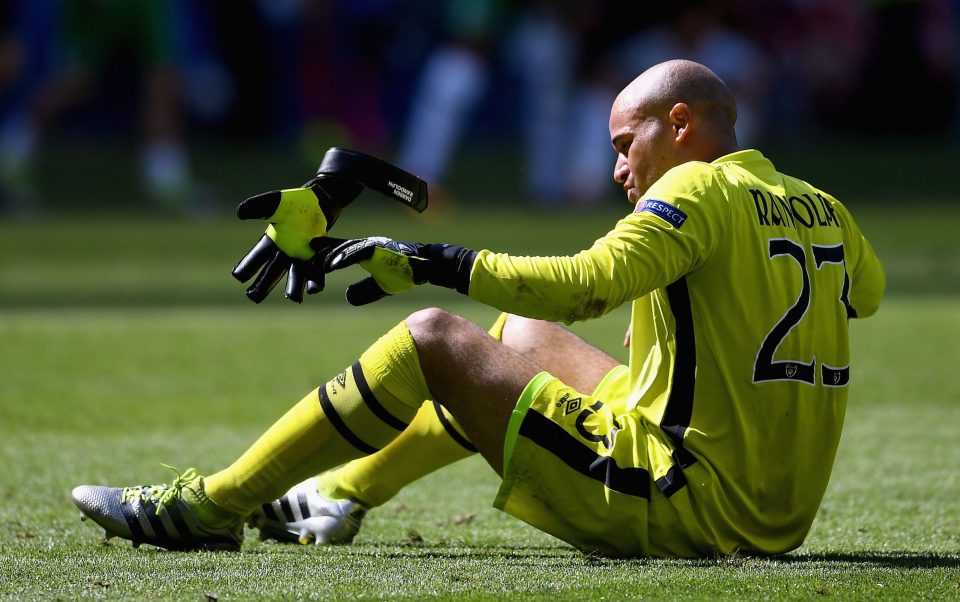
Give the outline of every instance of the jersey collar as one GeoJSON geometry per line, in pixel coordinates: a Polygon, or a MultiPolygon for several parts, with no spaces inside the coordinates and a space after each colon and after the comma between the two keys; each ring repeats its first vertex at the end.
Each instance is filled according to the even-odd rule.
{"type": "Polygon", "coordinates": [[[776,174],[776,170],[772,162],[763,155],[760,151],[752,149],[745,149],[719,157],[710,163],[715,165],[727,163],[732,163],[742,165],[748,168],[751,172],[764,179],[768,179],[776,174]]]}

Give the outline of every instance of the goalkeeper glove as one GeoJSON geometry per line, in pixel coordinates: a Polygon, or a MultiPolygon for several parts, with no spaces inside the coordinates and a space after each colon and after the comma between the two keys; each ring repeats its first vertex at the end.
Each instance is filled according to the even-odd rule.
{"type": "Polygon", "coordinates": [[[346,296],[349,303],[356,306],[368,304],[389,295],[397,294],[420,284],[429,283],[454,289],[464,294],[468,293],[471,271],[477,252],[463,247],[445,244],[424,244],[398,241],[384,237],[371,237],[348,240],[333,249],[324,246],[323,239],[318,239],[311,243],[319,253],[323,250],[328,256],[324,271],[330,272],[358,264],[372,275],[347,287],[346,296]]]}
{"type": "Polygon", "coordinates": [[[268,192],[247,199],[238,206],[237,214],[240,219],[265,219],[271,221],[265,233],[256,244],[238,263],[231,274],[244,283],[260,270],[260,274],[246,290],[247,297],[258,303],[265,299],[286,272],[287,274],[285,297],[299,303],[303,298],[303,291],[309,275],[322,274],[323,257],[318,261],[308,241],[322,236],[331,228],[342,211],[360,192],[362,185],[333,177],[318,176],[301,188],[268,192]]]}
{"type": "Polygon", "coordinates": [[[305,286],[308,293],[322,290],[326,255],[315,255],[316,251],[310,245],[311,240],[322,240],[316,244],[328,250],[344,241],[325,237],[343,210],[366,186],[421,212],[427,207],[427,190],[425,182],[413,175],[374,157],[341,148],[332,148],[327,151],[315,177],[300,188],[268,192],[249,198],[240,204],[236,213],[240,219],[263,219],[270,222],[265,233],[256,244],[238,263],[232,273],[241,283],[260,273],[246,291],[247,297],[258,303],[265,299],[286,271],[287,277],[285,296],[298,303],[302,301],[305,286]]]}

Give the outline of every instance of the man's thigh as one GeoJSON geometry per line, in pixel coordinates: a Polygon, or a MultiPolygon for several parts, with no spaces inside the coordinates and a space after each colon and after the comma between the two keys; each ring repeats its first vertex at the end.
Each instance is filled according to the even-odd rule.
{"type": "Polygon", "coordinates": [[[472,442],[498,473],[502,475],[504,435],[518,400],[538,373],[547,372],[562,379],[576,389],[592,390],[617,362],[563,328],[551,323],[510,316],[503,329],[503,345],[471,321],[435,308],[414,313],[405,321],[415,341],[426,383],[435,400],[451,412],[472,442]]]}
{"type": "Polygon", "coordinates": [[[503,328],[502,337],[503,343],[529,359],[540,367],[573,388],[586,393],[592,392],[606,375],[621,363],[558,324],[550,322],[509,315],[503,328]]]}
{"type": "Polygon", "coordinates": [[[452,413],[472,443],[477,448],[498,474],[502,474],[502,464],[504,433],[517,401],[530,380],[542,370],[535,362],[496,340],[487,332],[468,320],[439,309],[434,308],[414,313],[405,320],[415,342],[423,375],[433,399],[452,413]]]}

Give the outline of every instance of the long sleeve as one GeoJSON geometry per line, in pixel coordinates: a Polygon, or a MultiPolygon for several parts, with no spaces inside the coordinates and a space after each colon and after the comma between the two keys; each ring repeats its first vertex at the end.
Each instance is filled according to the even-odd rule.
{"type": "Polygon", "coordinates": [[[709,256],[726,221],[727,209],[722,195],[713,185],[713,170],[708,164],[690,163],[672,170],[650,189],[635,211],[619,221],[613,230],[598,240],[588,249],[570,256],[550,257],[521,257],[483,251],[478,254],[471,273],[469,297],[502,310],[533,318],[570,323],[599,317],[653,290],[669,284],[696,267],[709,256]]]}

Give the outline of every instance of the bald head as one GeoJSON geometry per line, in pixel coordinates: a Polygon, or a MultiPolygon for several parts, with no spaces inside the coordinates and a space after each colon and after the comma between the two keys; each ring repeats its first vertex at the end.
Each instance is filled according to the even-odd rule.
{"type": "Polygon", "coordinates": [[[704,65],[689,60],[671,60],[651,67],[630,83],[619,95],[616,102],[622,111],[629,114],[658,117],[666,115],[676,103],[684,103],[721,133],[726,133],[735,139],[734,126],[736,119],[736,105],[732,94],[724,82],[712,71],[704,65]]]}
{"type": "Polygon", "coordinates": [[[688,161],[709,162],[738,149],[735,131],[736,110],[733,97],[726,85],[708,68],[698,63],[684,60],[675,60],[659,64],[642,73],[619,94],[611,110],[609,127],[612,143],[618,154],[613,177],[626,191],[628,200],[636,203],[643,191],[670,169],[688,161]]]}

